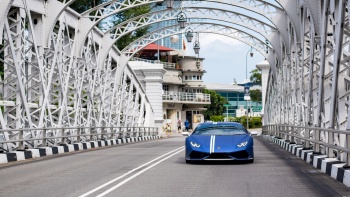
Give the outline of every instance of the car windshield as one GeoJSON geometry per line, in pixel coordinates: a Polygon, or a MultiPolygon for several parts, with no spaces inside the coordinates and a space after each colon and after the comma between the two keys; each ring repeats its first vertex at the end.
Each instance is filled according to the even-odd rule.
{"type": "Polygon", "coordinates": [[[213,127],[208,127],[200,129],[196,129],[192,134],[193,135],[243,135],[247,134],[246,130],[243,128],[236,127],[230,126],[217,126],[213,127]]]}

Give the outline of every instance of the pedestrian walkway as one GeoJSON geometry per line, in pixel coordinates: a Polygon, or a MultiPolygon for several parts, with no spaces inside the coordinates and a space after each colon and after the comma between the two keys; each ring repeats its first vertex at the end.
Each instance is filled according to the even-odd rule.
{"type": "MultiPolygon", "coordinates": [[[[163,132],[163,137],[168,137],[175,136],[173,137],[183,136],[182,134],[182,130],[179,134],[178,130],[171,130],[173,131],[169,134],[168,134],[165,132],[163,132]]],[[[253,129],[248,129],[248,131],[255,135],[261,135],[262,132],[262,128],[251,128],[253,129]]],[[[189,129],[189,133],[191,134],[193,130],[191,129],[189,129]]]]}
{"type": "MultiPolygon", "coordinates": [[[[178,130],[172,130],[172,132],[167,134],[166,132],[163,132],[163,137],[170,137],[175,136],[173,137],[177,136],[176,137],[180,136],[184,136],[182,134],[183,130],[180,131],[182,132],[178,132],[178,130]]],[[[189,129],[189,133],[192,133],[192,129],[189,129]]]]}

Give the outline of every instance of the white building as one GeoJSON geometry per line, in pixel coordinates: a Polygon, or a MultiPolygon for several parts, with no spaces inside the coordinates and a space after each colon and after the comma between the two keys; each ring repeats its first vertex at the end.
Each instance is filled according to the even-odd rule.
{"type": "Polygon", "coordinates": [[[205,87],[202,78],[205,72],[203,69],[203,58],[199,58],[188,56],[183,56],[183,58],[179,58],[177,63],[167,63],[137,58],[135,58],[129,62],[129,66],[134,70],[138,78],[143,85],[149,98],[155,112],[155,121],[156,119],[159,127],[165,128],[166,124],[170,124],[173,131],[177,131],[177,123],[180,118],[182,130],[184,127],[184,123],[187,119],[190,124],[190,129],[194,129],[199,123],[204,122],[204,118],[202,111],[206,109],[204,106],[210,104],[210,95],[201,93],[205,87]]]}
{"type": "MultiPolygon", "coordinates": [[[[248,113],[246,112],[249,111],[249,116],[260,116],[262,107],[261,103],[257,102],[253,102],[249,100],[245,100],[245,97],[244,88],[243,84],[221,84],[205,83],[205,87],[206,86],[208,90],[212,90],[215,91],[222,96],[228,101],[229,105],[230,106],[226,106],[222,115],[225,117],[239,117],[244,116],[248,113]]],[[[261,86],[254,85],[250,87],[250,90],[254,90],[256,89],[261,90],[261,86]]]]}

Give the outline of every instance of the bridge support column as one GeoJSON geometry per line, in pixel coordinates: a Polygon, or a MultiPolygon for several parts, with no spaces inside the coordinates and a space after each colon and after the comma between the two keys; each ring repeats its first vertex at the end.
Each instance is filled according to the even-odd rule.
{"type": "Polygon", "coordinates": [[[134,70],[140,81],[145,89],[146,94],[152,107],[154,114],[154,118],[155,127],[157,127],[160,135],[162,135],[162,124],[164,120],[163,117],[163,111],[162,92],[163,76],[165,72],[164,67],[163,69],[163,64],[153,64],[145,62],[134,61],[129,62],[130,67],[134,70]]]}
{"type": "MultiPolygon", "coordinates": [[[[267,91],[267,86],[269,74],[270,66],[268,61],[266,60],[256,65],[257,68],[262,72],[261,76],[262,84],[262,91],[261,89],[262,95],[262,109],[261,111],[262,121],[264,118],[265,100],[267,91]]],[[[263,126],[265,125],[263,120],[262,122],[263,126]]]]}

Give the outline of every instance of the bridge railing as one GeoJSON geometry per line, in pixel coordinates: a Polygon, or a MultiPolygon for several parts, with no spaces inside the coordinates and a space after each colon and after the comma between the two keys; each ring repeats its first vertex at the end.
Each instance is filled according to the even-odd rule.
{"type": "Polygon", "coordinates": [[[30,128],[22,129],[0,129],[0,152],[7,152],[17,150],[23,150],[29,148],[35,148],[51,146],[56,146],[64,144],[71,144],[75,143],[84,142],[115,139],[135,137],[155,136],[159,134],[157,127],[62,127],[60,128],[40,128],[28,129],[30,128]],[[39,135],[32,136],[33,131],[39,131],[39,135]],[[16,149],[12,149],[11,147],[16,147],[16,149]],[[15,135],[17,136],[10,136],[15,135]]]}
{"type": "Polygon", "coordinates": [[[330,129],[315,127],[292,126],[290,125],[267,125],[262,127],[262,134],[274,136],[287,141],[291,143],[295,143],[299,145],[303,145],[303,149],[310,149],[314,151],[314,154],[325,154],[328,158],[336,157],[340,160],[344,162],[349,166],[350,164],[350,131],[342,130],[330,129]]]}

